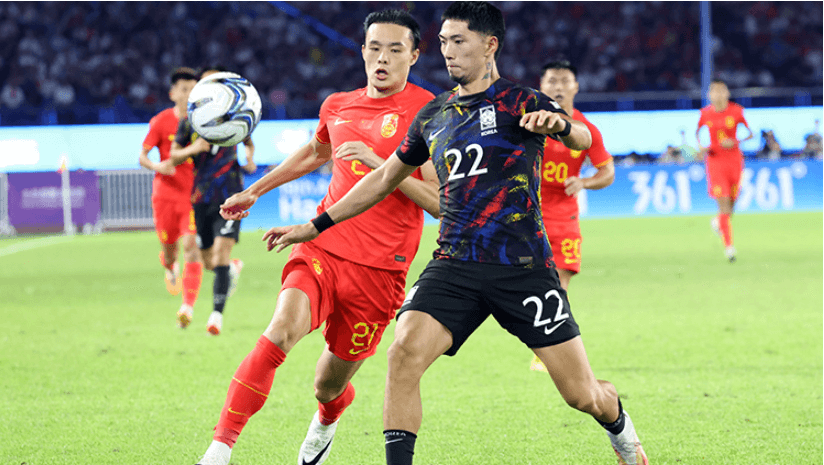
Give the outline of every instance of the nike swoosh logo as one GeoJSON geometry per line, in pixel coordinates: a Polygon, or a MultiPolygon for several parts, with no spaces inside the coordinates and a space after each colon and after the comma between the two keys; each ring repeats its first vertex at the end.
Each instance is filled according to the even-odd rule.
{"type": "Polygon", "coordinates": [[[326,445],[312,460],[308,462],[304,459],[302,459],[302,461],[303,465],[316,465],[318,464],[320,459],[328,448],[329,448],[332,442],[332,440],[330,440],[326,445]]]}
{"type": "Polygon", "coordinates": [[[428,136],[428,141],[430,141],[430,142],[442,132],[446,129],[445,128],[441,128],[439,131],[432,133],[428,136]]]}
{"type": "Polygon", "coordinates": [[[388,444],[396,442],[403,441],[403,438],[398,438],[400,439],[396,439],[390,440],[385,442],[385,444],[388,444]]]}
{"type": "Polygon", "coordinates": [[[351,122],[351,120],[343,120],[339,118],[334,122],[334,125],[337,125],[351,122]]]}
{"type": "Polygon", "coordinates": [[[557,329],[563,324],[566,322],[564,321],[563,321],[550,328],[545,328],[544,330],[546,335],[548,335],[552,333],[557,329]]]}

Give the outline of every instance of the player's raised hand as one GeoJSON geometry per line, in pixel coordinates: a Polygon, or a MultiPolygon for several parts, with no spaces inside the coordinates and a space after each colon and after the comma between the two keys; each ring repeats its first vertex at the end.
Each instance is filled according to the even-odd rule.
{"type": "Polygon", "coordinates": [[[342,144],[336,149],[335,156],[338,158],[349,161],[350,160],[358,160],[369,168],[374,169],[378,168],[385,161],[373,152],[374,151],[361,141],[347,141],[342,144]]]}
{"type": "Polygon", "coordinates": [[[199,137],[194,140],[191,145],[195,147],[198,153],[199,152],[205,152],[210,150],[211,148],[211,144],[209,144],[209,142],[204,139],[200,137],[199,137]]]}
{"type": "Polygon", "coordinates": [[[311,222],[306,224],[281,227],[273,227],[264,234],[262,240],[267,242],[267,250],[271,251],[276,248],[276,252],[280,252],[290,245],[297,243],[306,242],[317,237],[320,233],[311,222]]]}
{"type": "Polygon", "coordinates": [[[525,113],[519,122],[520,126],[529,131],[541,134],[552,134],[563,131],[567,123],[561,114],[544,110],[539,110],[534,112],[525,113]]]}
{"type": "Polygon", "coordinates": [[[574,196],[578,194],[584,187],[583,181],[581,178],[574,176],[570,176],[564,181],[565,189],[565,194],[569,196],[574,196]]]}
{"type": "Polygon", "coordinates": [[[229,197],[220,207],[220,215],[226,220],[239,220],[247,217],[249,214],[248,210],[254,205],[258,197],[244,190],[229,197]]]}

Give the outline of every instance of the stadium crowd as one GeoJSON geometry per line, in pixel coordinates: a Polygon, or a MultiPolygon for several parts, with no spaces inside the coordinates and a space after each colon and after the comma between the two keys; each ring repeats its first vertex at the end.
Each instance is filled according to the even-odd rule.
{"type": "MultiPolygon", "coordinates": [[[[267,108],[264,118],[316,118],[320,102],[331,92],[363,86],[362,61],[358,53],[362,32],[361,19],[370,11],[391,6],[410,9],[423,26],[422,56],[412,72],[441,90],[451,87],[437,45],[438,17],[444,5],[436,2],[161,2],[3,2],[0,11],[0,125],[31,119],[30,124],[145,121],[167,104],[168,71],[179,65],[200,66],[217,62],[249,78],[260,90],[267,108]],[[323,34],[324,25],[344,40],[333,40],[323,34]],[[55,109],[43,118],[42,108],[55,109]]],[[[578,66],[581,93],[657,90],[690,90],[699,88],[700,50],[698,2],[617,2],[551,3],[501,2],[509,26],[500,68],[505,77],[524,82],[536,81],[542,63],[552,57],[565,56],[578,66]]],[[[820,87],[822,78],[822,7],[820,2],[713,2],[717,75],[729,81],[731,89],[753,86],[820,87]]]]}

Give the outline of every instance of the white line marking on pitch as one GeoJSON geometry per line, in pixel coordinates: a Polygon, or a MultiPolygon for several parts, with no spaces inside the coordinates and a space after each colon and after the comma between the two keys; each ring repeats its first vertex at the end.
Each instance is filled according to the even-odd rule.
{"type": "Polygon", "coordinates": [[[12,255],[16,253],[53,245],[71,240],[75,236],[51,236],[43,238],[34,239],[14,244],[0,249],[0,257],[12,255]]]}

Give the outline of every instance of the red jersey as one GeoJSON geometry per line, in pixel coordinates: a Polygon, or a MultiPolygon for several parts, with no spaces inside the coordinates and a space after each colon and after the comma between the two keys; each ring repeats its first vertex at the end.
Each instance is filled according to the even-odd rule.
{"type": "MultiPolygon", "coordinates": [[[[369,210],[336,226],[311,241],[333,255],[359,264],[382,269],[406,271],[418,250],[423,224],[423,210],[398,189],[369,210]]],[[[329,95],[322,105],[316,136],[321,143],[331,143],[333,151],[345,141],[362,141],[382,158],[387,159],[400,144],[417,113],[424,105],[434,98],[433,94],[408,82],[404,90],[389,97],[377,99],[368,97],[366,88],[329,95]]],[[[370,169],[358,160],[347,161],[333,157],[333,173],[328,192],[318,208],[318,212],[324,211],[344,196],[370,169]]],[[[412,176],[422,179],[418,169],[412,176]]]]}
{"type": "Polygon", "coordinates": [[[729,102],[726,109],[720,112],[716,111],[713,105],[711,104],[701,109],[701,114],[698,124],[698,128],[706,125],[709,130],[711,143],[708,152],[708,161],[712,158],[718,160],[722,160],[734,162],[741,162],[743,155],[738,146],[736,133],[738,124],[744,124],[745,127],[749,128],[748,124],[743,115],[743,107],[737,103],[729,102]],[[731,139],[736,141],[735,147],[728,149],[723,147],[719,144],[726,139],[731,139]]]}
{"type": "Polygon", "coordinates": [[[541,178],[541,190],[542,212],[544,221],[576,220],[579,212],[576,196],[569,196],[564,192],[566,179],[571,176],[578,177],[584,160],[588,157],[595,167],[601,167],[608,163],[613,158],[606,149],[600,131],[577,110],[573,109],[572,118],[585,124],[590,130],[592,137],[592,143],[589,149],[582,151],[569,149],[558,141],[547,138],[544,150],[541,178]]]}
{"type": "MultiPolygon", "coordinates": [[[[194,181],[193,164],[191,158],[175,168],[175,175],[169,176],[156,173],[153,182],[153,191],[152,196],[153,200],[171,201],[189,204],[194,181]]],[[[179,120],[175,114],[174,108],[169,108],[159,113],[150,120],[148,133],[143,142],[143,148],[147,150],[157,147],[159,152],[161,161],[167,160],[170,156],[170,149],[178,129],[179,120]]]]}

